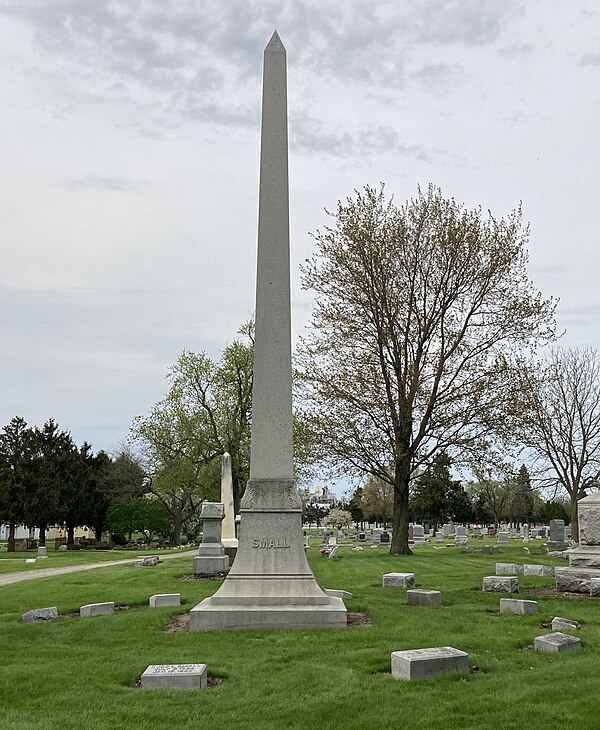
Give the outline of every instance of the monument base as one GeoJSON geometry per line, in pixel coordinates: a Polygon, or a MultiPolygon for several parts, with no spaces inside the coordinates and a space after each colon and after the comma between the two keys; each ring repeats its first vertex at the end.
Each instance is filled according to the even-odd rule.
{"type": "Polygon", "coordinates": [[[229,568],[229,558],[226,554],[221,556],[199,556],[194,558],[193,565],[193,571],[195,575],[207,575],[225,573],[229,568]]]}
{"type": "Polygon", "coordinates": [[[292,604],[278,605],[242,605],[214,603],[210,597],[205,599],[190,611],[190,631],[197,631],[276,628],[345,628],[347,624],[346,609],[342,599],[329,596],[326,603],[319,605],[297,605],[292,604]]]}
{"type": "Polygon", "coordinates": [[[596,568],[574,567],[566,567],[564,568],[556,568],[555,572],[556,578],[556,586],[558,590],[567,592],[582,593],[590,594],[592,587],[592,580],[600,581],[600,569],[596,568]]]}
{"type": "Polygon", "coordinates": [[[571,567],[579,567],[600,568],[600,546],[580,546],[569,551],[569,563],[571,567]]]}

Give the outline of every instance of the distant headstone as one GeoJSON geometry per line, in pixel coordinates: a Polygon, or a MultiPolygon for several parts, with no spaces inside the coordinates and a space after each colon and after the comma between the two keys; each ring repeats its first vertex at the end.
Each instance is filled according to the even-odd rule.
{"type": "Polygon", "coordinates": [[[523,565],[510,563],[496,563],[495,565],[496,575],[520,575],[524,574],[524,570],[523,565]]]}
{"type": "Polygon", "coordinates": [[[171,689],[204,690],[207,686],[207,665],[203,664],[177,664],[175,665],[150,665],[144,672],[141,677],[141,687],[145,689],[171,689]]]}
{"type": "Polygon", "coordinates": [[[454,524],[450,523],[447,523],[442,526],[442,530],[444,537],[449,537],[455,534],[455,528],[454,524]]]}
{"type": "Polygon", "coordinates": [[[565,653],[579,650],[581,647],[581,641],[576,637],[559,632],[548,634],[536,637],[533,644],[535,650],[556,653],[565,653]]]}
{"type": "Polygon", "coordinates": [[[487,545],[483,545],[485,546],[482,546],[482,554],[485,555],[490,555],[491,553],[491,547],[487,545]]]}
{"type": "Polygon", "coordinates": [[[415,573],[389,573],[384,575],[383,576],[383,587],[394,587],[407,588],[414,587],[415,583],[415,573]]]}
{"type": "Polygon", "coordinates": [[[552,621],[552,627],[553,631],[568,631],[579,630],[581,627],[577,621],[564,618],[560,617],[554,617],[552,621]]]}
{"type": "Polygon", "coordinates": [[[224,509],[222,503],[212,502],[204,502],[200,516],[203,522],[203,541],[198,548],[198,557],[194,558],[194,564],[193,571],[195,575],[212,575],[226,572],[229,567],[229,558],[226,554],[221,539],[221,524],[224,517],[224,509]]]}
{"type": "Polygon", "coordinates": [[[366,541],[366,534],[363,532],[359,532],[358,535],[358,540],[362,542],[366,541]]]}
{"type": "Polygon", "coordinates": [[[100,615],[106,615],[114,613],[115,606],[114,602],[102,602],[104,603],[88,604],[80,607],[80,617],[88,617],[100,615]]]}
{"type": "Polygon", "coordinates": [[[560,519],[550,520],[549,531],[549,537],[547,545],[550,550],[561,550],[565,549],[569,546],[565,540],[565,529],[564,520],[560,519]]]}
{"type": "Polygon", "coordinates": [[[57,607],[46,607],[48,608],[34,609],[27,612],[22,615],[22,623],[30,623],[54,620],[58,618],[58,614],[57,607]]]}
{"type": "Polygon", "coordinates": [[[488,576],[483,578],[482,587],[482,591],[487,592],[514,593],[519,593],[519,579],[515,576],[488,576]]]}
{"type": "Polygon", "coordinates": [[[517,599],[500,599],[500,613],[507,613],[521,615],[530,615],[538,612],[538,605],[537,601],[517,599]]]}
{"type": "Polygon", "coordinates": [[[58,547],[58,551],[63,552],[67,551],[68,550],[68,546],[66,544],[62,544],[58,547]]]}
{"type": "Polygon", "coordinates": [[[36,558],[29,558],[25,560],[26,565],[27,564],[35,564],[36,562],[36,558]]]}
{"type": "Polygon", "coordinates": [[[535,576],[552,577],[554,574],[554,569],[550,566],[533,564],[527,565],[527,564],[523,566],[523,574],[526,576],[535,576]]]}
{"type": "Polygon", "coordinates": [[[38,558],[42,559],[47,558],[47,547],[45,546],[38,546],[37,550],[38,554],[38,558]]]}
{"type": "Polygon", "coordinates": [[[177,594],[156,594],[150,597],[149,602],[149,606],[156,608],[177,606],[181,605],[181,596],[178,592],[177,594]]]}
{"type": "Polygon", "coordinates": [[[407,591],[407,605],[414,605],[430,607],[437,607],[442,605],[442,596],[441,591],[420,589],[411,589],[407,591]]]}
{"type": "Polygon", "coordinates": [[[469,655],[462,651],[449,647],[439,647],[395,652],[391,653],[391,672],[394,679],[401,680],[413,680],[426,679],[450,672],[469,672],[469,655]]]}
{"type": "Polygon", "coordinates": [[[382,532],[379,537],[380,543],[384,544],[388,544],[390,541],[390,536],[388,532],[382,532]]]}
{"type": "Polygon", "coordinates": [[[510,540],[510,533],[506,532],[498,532],[497,535],[497,539],[499,544],[505,544],[509,542],[510,540]]]}

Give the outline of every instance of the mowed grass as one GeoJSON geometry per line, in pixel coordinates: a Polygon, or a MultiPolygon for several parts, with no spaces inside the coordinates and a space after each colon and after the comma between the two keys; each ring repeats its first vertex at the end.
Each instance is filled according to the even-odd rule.
{"type": "Polygon", "coordinates": [[[554,586],[553,578],[520,577],[522,595],[539,601],[540,613],[534,616],[499,615],[499,594],[481,593],[482,576],[494,574],[495,561],[566,565],[561,561],[534,554],[525,557],[517,543],[495,556],[462,553],[458,548],[419,547],[411,557],[389,557],[384,547],[355,552],[342,545],[338,561],[325,560],[314,547],[308,551],[310,563],[321,586],[350,590],[354,598],[346,602],[349,612],[367,612],[373,625],[337,630],[263,630],[197,633],[164,633],[170,617],[188,610],[216,590],[220,582],[180,580],[191,573],[192,558],[172,559],[154,568],[136,569],[125,565],[0,587],[0,727],[22,730],[100,728],[265,728],[366,729],[408,727],[412,730],[600,728],[598,701],[600,694],[600,601],[592,599],[527,595],[528,589],[554,586]],[[398,682],[390,676],[391,651],[447,645],[467,651],[479,671],[416,682],[398,682]],[[147,666],[158,663],[207,663],[210,676],[224,678],[223,683],[202,693],[170,690],[142,690],[133,686],[147,666]],[[551,631],[541,626],[557,615],[576,619],[584,625],[578,633],[584,646],[579,653],[559,656],[534,652],[530,647],[535,636],[551,631]],[[52,623],[21,625],[20,614],[32,608],[56,605],[61,614],[77,612],[82,604],[111,600],[118,605],[141,608],[88,619],[65,616],[52,623]],[[442,590],[442,608],[407,607],[405,589],[382,589],[382,575],[387,572],[415,572],[417,587],[442,590]],[[179,608],[147,609],[150,594],[180,592],[184,604],[179,608]]]}
{"type": "Polygon", "coordinates": [[[12,573],[93,563],[123,560],[130,561],[145,555],[164,555],[183,551],[183,549],[152,551],[142,550],[138,552],[131,550],[98,550],[67,551],[63,552],[54,550],[49,547],[47,552],[48,556],[46,559],[37,559],[37,553],[37,549],[24,552],[7,552],[5,548],[0,552],[0,575],[12,573]],[[26,564],[25,559],[36,558],[36,562],[32,564],[26,564]]]}

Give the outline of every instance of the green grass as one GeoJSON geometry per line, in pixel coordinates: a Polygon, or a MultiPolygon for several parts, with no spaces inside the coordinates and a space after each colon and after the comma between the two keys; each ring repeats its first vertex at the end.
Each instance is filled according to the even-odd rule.
{"type": "Polygon", "coordinates": [[[151,555],[166,555],[180,550],[174,549],[155,551],[141,550],[137,552],[128,550],[101,550],[97,551],[89,550],[61,552],[48,548],[48,557],[44,559],[37,559],[34,564],[26,564],[25,560],[29,558],[37,558],[37,548],[24,552],[15,552],[9,553],[4,550],[0,553],[0,575],[17,572],[87,564],[91,563],[124,560],[133,560],[146,554],[151,555]]]}
{"type": "MultiPolygon", "coordinates": [[[[347,589],[355,596],[346,603],[349,611],[367,612],[374,625],[340,630],[247,631],[196,633],[166,633],[161,630],[173,614],[184,613],[219,587],[217,581],[182,581],[179,576],[191,573],[191,558],[169,560],[152,569],[135,569],[126,565],[0,587],[0,728],[18,730],[101,728],[147,728],[365,729],[408,727],[412,730],[522,730],[598,728],[596,703],[599,693],[600,601],[534,596],[541,608],[536,616],[499,615],[499,594],[481,594],[481,577],[493,574],[495,561],[566,564],[538,554],[524,557],[519,546],[502,548],[499,556],[461,553],[457,548],[437,549],[430,547],[418,548],[412,557],[389,557],[383,548],[353,552],[342,546],[338,562],[322,558],[313,547],[308,554],[318,582],[327,587],[347,589]],[[466,675],[450,675],[422,682],[397,682],[390,675],[390,653],[395,650],[446,645],[467,651],[480,671],[466,675]],[[225,677],[224,683],[203,693],[176,691],[143,691],[132,686],[147,666],[155,663],[207,663],[210,676],[225,677]],[[56,605],[61,614],[75,612],[85,603],[113,600],[119,605],[146,606],[150,595],[161,592],[181,592],[182,608],[124,611],[108,616],[85,619],[63,617],[52,623],[22,625],[19,616],[31,608],[56,605]],[[540,626],[557,614],[581,621],[582,652],[564,656],[535,653],[529,648],[534,637],[548,631],[540,626]],[[417,586],[443,591],[442,608],[407,607],[405,589],[382,589],[383,572],[415,572],[417,586]]],[[[553,578],[521,577],[523,598],[529,589],[553,586],[553,578]]]]}

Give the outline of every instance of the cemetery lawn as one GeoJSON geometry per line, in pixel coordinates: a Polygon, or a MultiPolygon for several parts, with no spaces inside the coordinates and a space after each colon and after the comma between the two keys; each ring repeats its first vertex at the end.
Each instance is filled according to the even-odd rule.
{"type": "Polygon", "coordinates": [[[554,587],[554,578],[520,577],[521,597],[539,601],[539,614],[528,617],[499,614],[499,594],[481,592],[482,577],[494,574],[495,561],[563,565],[567,562],[541,556],[539,544],[529,543],[532,554],[525,557],[517,540],[497,555],[465,554],[458,548],[418,547],[412,557],[389,557],[384,547],[356,552],[342,544],[337,562],[321,557],[313,546],[307,553],[316,577],[323,587],[349,590],[354,598],[345,602],[350,613],[366,613],[373,623],[339,630],[263,630],[197,633],[163,631],[176,615],[183,615],[220,585],[216,580],[181,580],[192,572],[191,557],[172,559],[152,568],[135,568],[125,565],[0,586],[0,725],[3,730],[187,728],[358,730],[404,727],[414,730],[561,730],[599,727],[598,700],[600,693],[600,600],[529,592],[554,587]],[[470,653],[472,673],[415,682],[395,681],[390,674],[391,651],[449,645],[470,653]],[[224,679],[204,692],[139,689],[134,685],[149,664],[206,663],[209,677],[224,679]],[[542,627],[556,615],[581,621],[581,652],[564,655],[537,653],[530,648],[534,637],[552,631],[542,627]],[[442,608],[407,607],[405,589],[382,588],[382,574],[389,572],[415,572],[417,587],[443,591],[442,608]],[[130,608],[111,615],[80,619],[77,612],[82,604],[105,601],[130,608]],[[25,625],[19,621],[25,610],[56,605],[61,616],[57,621],[25,625]],[[150,610],[147,599],[154,593],[182,593],[182,607],[150,610]]]}
{"type": "Polygon", "coordinates": [[[26,564],[25,559],[37,558],[37,548],[23,552],[16,552],[8,553],[4,548],[0,553],[0,575],[18,572],[87,564],[91,563],[116,561],[121,560],[130,561],[145,555],[165,555],[176,552],[183,552],[185,549],[167,549],[157,552],[142,550],[138,552],[131,550],[87,550],[62,552],[48,548],[48,559],[38,559],[32,564],[26,564]]]}

